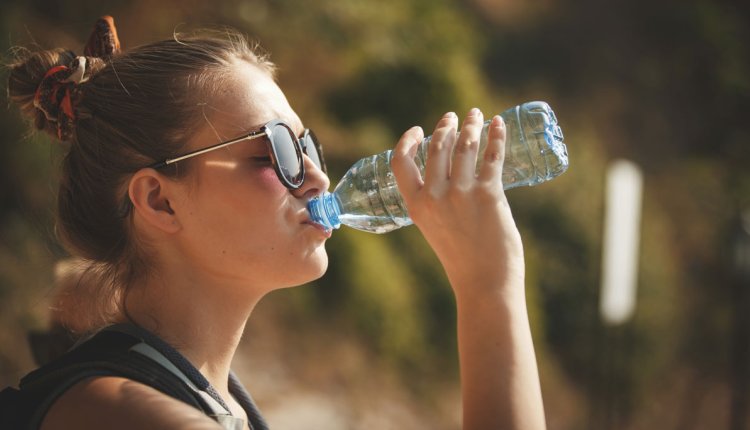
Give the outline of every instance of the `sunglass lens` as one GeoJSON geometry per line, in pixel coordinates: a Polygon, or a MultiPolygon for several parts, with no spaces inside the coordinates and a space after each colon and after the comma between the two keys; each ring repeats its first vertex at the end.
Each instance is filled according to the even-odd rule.
{"type": "Polygon", "coordinates": [[[327,170],[324,157],[323,156],[322,148],[317,138],[311,129],[306,129],[301,139],[301,142],[304,148],[305,153],[318,168],[327,174],[327,170]]]}
{"type": "Polygon", "coordinates": [[[314,164],[326,174],[326,166],[323,157],[321,148],[317,140],[312,132],[308,131],[304,136],[305,152],[314,164]]]}
{"type": "Polygon", "coordinates": [[[293,185],[299,185],[302,181],[302,172],[301,155],[295,142],[294,136],[288,128],[282,125],[277,125],[272,128],[271,140],[273,144],[276,161],[280,173],[293,185]]]}

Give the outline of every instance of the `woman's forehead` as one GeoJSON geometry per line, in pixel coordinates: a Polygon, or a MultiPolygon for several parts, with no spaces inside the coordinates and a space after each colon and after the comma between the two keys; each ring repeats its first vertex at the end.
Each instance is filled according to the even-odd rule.
{"type": "Polygon", "coordinates": [[[265,71],[249,64],[239,66],[228,80],[227,85],[214,102],[216,106],[215,115],[216,121],[233,132],[241,132],[259,128],[264,124],[274,119],[279,119],[285,122],[295,130],[301,133],[303,129],[301,121],[290,105],[284,94],[270,75],[265,71]]]}

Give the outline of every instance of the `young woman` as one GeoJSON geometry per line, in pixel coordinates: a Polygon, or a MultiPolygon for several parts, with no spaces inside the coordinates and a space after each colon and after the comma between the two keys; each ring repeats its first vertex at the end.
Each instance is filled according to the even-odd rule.
{"type": "MultiPolygon", "coordinates": [[[[307,130],[275,82],[273,65],[253,50],[243,38],[231,33],[197,35],[156,42],[121,54],[111,17],[99,21],[82,57],[63,49],[30,53],[11,66],[8,94],[36,124],[70,146],[64,162],[58,201],[58,232],[71,252],[89,262],[87,276],[97,275],[95,313],[76,308],[78,326],[82,312],[92,316],[90,329],[121,323],[135,327],[173,350],[169,360],[189,367],[207,381],[212,397],[224,405],[239,428],[262,427],[231,387],[230,364],[254,305],[269,291],[303,284],[321,276],[329,264],[324,246],[331,233],[310,222],[305,203],[330,187],[315,136],[307,130]]],[[[421,177],[412,157],[424,134],[417,126],[405,132],[396,146],[392,166],[413,221],[439,257],[456,296],[464,423],[466,429],[538,429],[546,427],[524,293],[524,265],[522,244],[501,185],[505,130],[501,117],[493,117],[484,164],[479,175],[473,174],[483,114],[474,108],[460,122],[454,113],[443,115],[434,129],[425,176],[421,177]]],[[[113,373],[87,377],[56,393],[42,412],[42,429],[222,428],[218,420],[146,383],[113,373]]]]}

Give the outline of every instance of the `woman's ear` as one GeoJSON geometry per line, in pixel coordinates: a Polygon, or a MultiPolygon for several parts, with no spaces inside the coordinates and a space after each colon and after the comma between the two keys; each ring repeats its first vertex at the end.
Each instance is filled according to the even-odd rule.
{"type": "Polygon", "coordinates": [[[151,168],[144,168],[139,171],[131,178],[128,189],[129,196],[137,214],[150,225],[166,233],[176,233],[180,228],[179,220],[170,204],[170,194],[173,190],[175,184],[151,168]]]}

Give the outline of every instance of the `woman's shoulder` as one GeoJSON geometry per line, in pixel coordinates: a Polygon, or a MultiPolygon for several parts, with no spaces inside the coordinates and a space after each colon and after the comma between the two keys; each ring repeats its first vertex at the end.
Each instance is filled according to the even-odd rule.
{"type": "Polygon", "coordinates": [[[121,429],[132,429],[181,428],[189,426],[195,429],[221,429],[221,426],[197,409],[181,401],[168,396],[149,386],[126,378],[110,376],[88,378],[77,383],[69,389],[53,403],[45,416],[40,429],[49,430],[76,428],[81,430],[106,428],[114,430],[121,429]]]}

